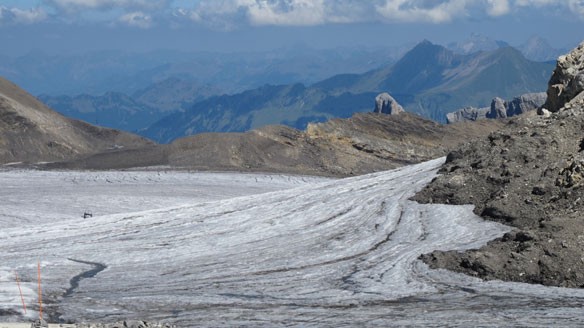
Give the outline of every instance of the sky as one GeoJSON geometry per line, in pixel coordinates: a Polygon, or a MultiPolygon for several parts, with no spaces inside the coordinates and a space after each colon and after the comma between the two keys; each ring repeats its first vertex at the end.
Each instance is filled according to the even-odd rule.
{"type": "Polygon", "coordinates": [[[475,33],[518,46],[532,36],[541,36],[556,48],[574,47],[584,39],[584,0],[0,0],[0,55],[20,55],[40,50],[50,53],[76,53],[117,49],[140,52],[164,49],[191,51],[219,51],[226,52],[270,50],[297,45],[319,48],[363,46],[396,46],[426,39],[441,45],[465,39],[475,33]]]}

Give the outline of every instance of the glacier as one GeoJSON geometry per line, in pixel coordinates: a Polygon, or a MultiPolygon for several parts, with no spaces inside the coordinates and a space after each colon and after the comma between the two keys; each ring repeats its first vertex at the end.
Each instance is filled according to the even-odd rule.
{"type": "Polygon", "coordinates": [[[432,179],[443,162],[442,158],[390,171],[343,179],[261,174],[182,172],[82,172],[0,171],[0,321],[13,321],[34,318],[37,314],[36,268],[39,261],[42,272],[44,313],[54,320],[82,322],[139,319],[174,323],[182,327],[285,326],[369,326],[373,327],[402,326],[580,326],[584,321],[584,291],[495,281],[487,281],[442,270],[431,270],[417,257],[434,250],[461,250],[479,247],[510,230],[507,226],[485,221],[473,214],[472,207],[414,203],[408,199],[432,179]],[[28,312],[24,315],[14,276],[16,271],[20,277],[28,312]],[[91,210],[95,217],[83,219],[81,213],[91,210]]]}

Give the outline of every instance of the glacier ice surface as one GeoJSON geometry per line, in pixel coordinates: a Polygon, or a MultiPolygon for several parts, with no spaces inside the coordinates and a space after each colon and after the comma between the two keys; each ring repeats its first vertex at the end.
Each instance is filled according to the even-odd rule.
{"type": "Polygon", "coordinates": [[[395,170],[339,180],[308,177],[258,174],[153,172],[64,172],[0,171],[0,310],[22,311],[13,272],[19,272],[30,316],[34,316],[36,300],[36,264],[40,260],[43,276],[43,295],[47,313],[65,320],[86,321],[114,321],[120,319],[165,320],[183,326],[381,326],[577,326],[584,323],[584,291],[495,281],[488,282],[442,270],[431,270],[417,259],[420,254],[437,250],[460,250],[478,247],[508,231],[509,227],[485,221],[474,215],[471,206],[421,205],[407,199],[432,179],[444,158],[395,170]],[[96,216],[84,220],[79,216],[89,208],[96,216]]]}

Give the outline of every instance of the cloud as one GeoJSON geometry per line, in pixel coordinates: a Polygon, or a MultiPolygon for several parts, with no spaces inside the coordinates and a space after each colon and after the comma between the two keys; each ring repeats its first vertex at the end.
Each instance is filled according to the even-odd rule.
{"type": "Polygon", "coordinates": [[[487,9],[487,13],[491,16],[502,16],[507,14],[511,11],[510,9],[510,5],[508,0],[487,0],[487,4],[490,6],[487,9]]]}
{"type": "MultiPolygon", "coordinates": [[[[373,3],[369,1],[357,0],[200,0],[198,4],[188,10],[188,15],[193,21],[216,28],[231,29],[240,25],[267,26],[312,26],[333,23],[351,23],[368,21],[371,12],[375,12],[373,3]]],[[[183,10],[180,15],[185,16],[183,10]]]]}
{"type": "Polygon", "coordinates": [[[577,13],[580,17],[584,17],[584,1],[582,0],[568,0],[570,9],[572,12],[577,13]]]}
{"type": "Polygon", "coordinates": [[[536,10],[572,18],[576,15],[584,19],[584,0],[394,0],[39,0],[41,5],[32,9],[17,5],[12,8],[1,7],[0,16],[0,23],[28,24],[50,19],[77,23],[87,21],[115,24],[123,23],[127,25],[144,28],[162,24],[181,25],[196,23],[216,29],[231,30],[247,25],[258,26],[311,26],[327,24],[347,24],[360,22],[409,23],[418,23],[422,22],[439,24],[468,19],[476,20],[503,17],[508,15],[524,13],[528,15],[536,10]]]}
{"type": "Polygon", "coordinates": [[[169,6],[171,0],[44,0],[47,4],[61,11],[72,12],[89,9],[92,10],[109,10],[117,8],[128,9],[136,9],[151,10],[164,8],[169,6]]]}
{"type": "Polygon", "coordinates": [[[217,0],[213,1],[203,0],[190,12],[190,17],[193,21],[216,27],[221,27],[229,29],[240,24],[249,24],[257,26],[273,25],[296,26],[310,26],[323,24],[329,22],[326,3],[330,1],[324,0],[217,0]]]}
{"type": "Polygon", "coordinates": [[[557,4],[559,0],[515,0],[515,5],[521,7],[531,7],[531,6],[535,7],[539,7],[557,4]]]}
{"type": "Polygon", "coordinates": [[[151,16],[142,12],[138,11],[137,12],[133,12],[123,15],[119,18],[119,22],[123,23],[129,26],[145,29],[152,27],[153,22],[151,16]]]}
{"type": "Polygon", "coordinates": [[[0,6],[0,24],[31,24],[43,21],[48,17],[47,13],[43,9],[39,7],[29,9],[11,8],[0,6]]]}
{"type": "Polygon", "coordinates": [[[376,10],[386,21],[407,22],[423,22],[442,23],[451,21],[456,17],[465,16],[466,12],[467,6],[470,1],[464,0],[432,1],[400,0],[386,0],[383,4],[376,6],[376,10]]]}
{"type": "Polygon", "coordinates": [[[247,8],[247,14],[250,22],[255,25],[279,25],[306,26],[324,24],[327,20],[327,16],[325,12],[324,0],[290,0],[288,1],[251,1],[247,8]]]}
{"type": "Polygon", "coordinates": [[[175,13],[180,13],[182,16],[187,17],[192,21],[215,29],[224,30],[231,30],[235,29],[247,21],[246,14],[246,7],[251,3],[246,3],[245,0],[226,0],[206,1],[204,0],[199,2],[194,9],[186,9],[180,8],[180,11],[175,11],[175,13]]]}

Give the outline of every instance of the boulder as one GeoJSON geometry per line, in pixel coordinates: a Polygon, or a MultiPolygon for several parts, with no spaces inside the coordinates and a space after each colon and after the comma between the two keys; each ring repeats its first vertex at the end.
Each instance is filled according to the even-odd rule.
{"type": "Polygon", "coordinates": [[[556,185],[565,188],[570,188],[581,185],[584,179],[584,159],[576,159],[572,158],[570,161],[568,166],[561,170],[560,175],[556,181],[556,185]]]}
{"type": "Polygon", "coordinates": [[[375,99],[375,106],[374,113],[381,113],[391,115],[396,115],[404,111],[403,107],[390,95],[387,93],[382,93],[377,95],[375,99]]]}
{"type": "Polygon", "coordinates": [[[551,112],[557,112],[573,99],[584,91],[584,42],[568,54],[558,58],[556,67],[548,84],[547,96],[547,100],[542,107],[551,112]]]}

